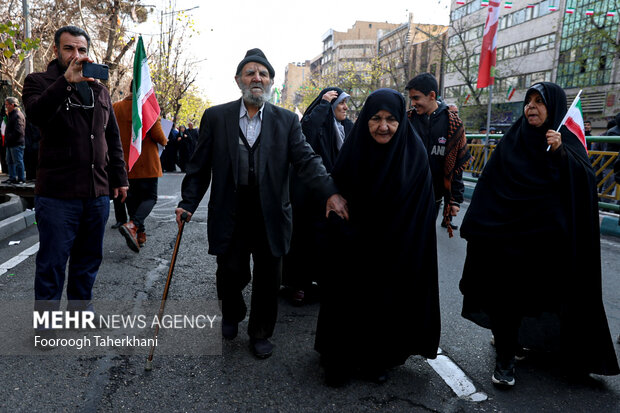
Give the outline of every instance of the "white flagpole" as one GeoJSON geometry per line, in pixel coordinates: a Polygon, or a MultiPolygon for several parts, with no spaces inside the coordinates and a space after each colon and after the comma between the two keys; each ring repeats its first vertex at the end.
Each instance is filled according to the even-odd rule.
{"type": "MultiPolygon", "coordinates": [[[[556,131],[560,131],[559,130],[564,124],[568,118],[571,109],[575,106],[579,99],[582,92],[582,88],[573,101],[571,105],[567,111],[563,119],[560,124],[556,129],[556,131]]],[[[552,145],[548,145],[547,152],[550,150],[551,146],[552,145]]]]}

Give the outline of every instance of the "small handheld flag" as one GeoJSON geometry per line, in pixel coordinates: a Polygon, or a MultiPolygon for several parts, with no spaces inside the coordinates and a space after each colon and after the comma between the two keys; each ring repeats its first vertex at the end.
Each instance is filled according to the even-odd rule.
{"type": "MultiPolygon", "coordinates": [[[[562,126],[566,126],[567,129],[577,137],[587,151],[587,147],[585,135],[585,130],[580,98],[582,90],[580,90],[571,105],[562,121],[556,130],[559,131],[562,126]]],[[[551,145],[549,145],[546,151],[549,151],[551,145]]]]}

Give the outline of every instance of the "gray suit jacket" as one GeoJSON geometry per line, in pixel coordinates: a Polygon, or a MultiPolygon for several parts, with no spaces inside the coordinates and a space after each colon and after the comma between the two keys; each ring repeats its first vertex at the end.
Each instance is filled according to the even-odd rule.
{"type": "MultiPolygon", "coordinates": [[[[321,159],[312,149],[303,136],[297,116],[289,111],[266,103],[263,111],[257,173],[260,199],[269,245],[274,256],[284,256],[289,250],[292,228],[292,212],[289,197],[289,169],[291,165],[307,186],[325,200],[338,191],[323,165],[321,159]]],[[[236,192],[238,180],[239,134],[239,115],[241,99],[207,109],[202,117],[198,145],[187,167],[182,186],[182,200],[178,206],[193,214],[211,184],[211,193],[208,206],[208,227],[209,253],[218,255],[226,252],[231,240],[235,224],[236,192]]]]}

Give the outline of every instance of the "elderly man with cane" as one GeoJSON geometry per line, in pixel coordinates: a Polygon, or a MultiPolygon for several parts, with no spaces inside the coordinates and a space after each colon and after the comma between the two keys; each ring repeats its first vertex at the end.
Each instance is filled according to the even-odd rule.
{"type": "Polygon", "coordinates": [[[238,332],[238,323],[245,318],[247,310],[242,291],[252,278],[252,295],[248,331],[251,349],[257,358],[268,358],[272,353],[273,345],[269,340],[273,333],[277,317],[278,295],[281,277],[282,256],[289,250],[292,227],[289,194],[289,169],[292,165],[300,179],[326,202],[326,212],[334,211],[340,216],[348,219],[346,202],[337,192],[319,157],[305,140],[297,116],[293,113],[268,103],[275,74],[274,69],[260,49],[250,49],[237,67],[235,79],[242,93],[241,99],[207,109],[202,118],[198,145],[187,167],[187,172],[182,185],[182,199],[176,211],[177,221],[181,226],[181,213],[188,212],[188,221],[211,184],[211,194],[209,202],[208,227],[209,254],[217,255],[216,285],[223,313],[222,332],[225,339],[234,339],[238,332]],[[250,269],[250,256],[254,263],[253,278],[250,269]]]}

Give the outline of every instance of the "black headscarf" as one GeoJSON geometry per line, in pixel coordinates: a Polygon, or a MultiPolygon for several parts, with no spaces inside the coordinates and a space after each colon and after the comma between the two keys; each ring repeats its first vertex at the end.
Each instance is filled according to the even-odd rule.
{"type": "MultiPolygon", "coordinates": [[[[585,149],[576,137],[563,126],[560,131],[562,135],[562,144],[556,152],[547,151],[546,132],[550,129],[556,130],[566,113],[567,104],[565,92],[558,85],[548,82],[534,84],[528,91],[526,97],[536,90],[542,94],[548,114],[547,120],[541,127],[530,126],[524,114],[517,120],[502,138],[485,168],[477,184],[471,204],[464,218],[460,234],[467,239],[479,237],[507,239],[530,236],[540,233],[556,233],[560,228],[563,234],[568,234],[569,217],[567,209],[561,207],[565,201],[565,175],[560,169],[561,159],[569,156],[581,170],[584,178],[593,174],[585,149]]],[[[588,194],[584,199],[594,201],[595,193],[587,185],[583,189],[588,194]]]]}
{"type": "MultiPolygon", "coordinates": [[[[345,271],[352,274],[351,282],[357,285],[359,296],[373,303],[372,309],[382,318],[378,320],[391,336],[384,353],[388,365],[400,364],[409,354],[420,354],[433,359],[436,355],[440,330],[434,200],[431,175],[425,148],[407,119],[405,101],[401,94],[392,89],[379,89],[368,97],[358,118],[342,149],[332,172],[333,179],[349,204],[351,237],[346,242],[351,251],[346,264],[356,266],[345,271]],[[370,136],[368,120],[380,110],[386,110],[400,121],[396,132],[388,143],[379,144],[370,136]]],[[[379,332],[377,340],[389,340],[379,332]]]]}
{"type": "MultiPolygon", "coordinates": [[[[550,129],[556,130],[567,111],[566,95],[561,87],[548,81],[532,85],[525,97],[537,90],[542,95],[548,114],[547,121],[539,127],[531,126],[523,114],[511,127],[496,147],[477,184],[461,228],[461,235],[468,240],[468,253],[460,287],[465,296],[463,315],[486,327],[477,314],[478,309],[487,310],[494,297],[503,297],[503,306],[514,306],[521,315],[536,316],[548,311],[557,315],[560,346],[569,354],[579,354],[579,358],[573,361],[575,368],[598,374],[618,374],[618,367],[602,302],[599,218],[595,176],[583,144],[565,127],[560,128],[562,143],[556,151],[547,151],[546,132],[550,129]]],[[[528,340],[536,340],[527,327],[522,326],[520,344],[530,347],[528,340]]]]}
{"type": "Polygon", "coordinates": [[[336,128],[335,122],[339,122],[343,127],[345,131],[345,136],[351,129],[353,124],[347,117],[342,121],[337,121],[333,113],[333,105],[343,93],[343,90],[337,87],[329,87],[322,90],[305,111],[301,121],[302,128],[304,135],[316,153],[322,157],[323,163],[329,173],[335,162],[339,152],[338,141],[338,132],[336,128]],[[331,103],[330,108],[322,119],[315,119],[312,114],[318,106],[322,103],[324,94],[330,91],[336,91],[338,95],[331,103]]]}

